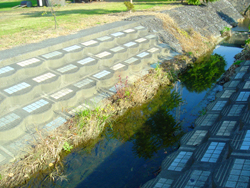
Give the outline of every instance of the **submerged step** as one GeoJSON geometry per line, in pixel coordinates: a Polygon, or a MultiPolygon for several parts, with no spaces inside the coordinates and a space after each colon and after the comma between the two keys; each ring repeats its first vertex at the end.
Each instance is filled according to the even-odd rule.
{"type": "MultiPolygon", "coordinates": [[[[183,171],[189,166],[192,164],[192,158],[193,152],[185,151],[176,151],[176,152],[172,154],[167,158],[163,161],[162,165],[162,169],[166,169],[168,171],[173,173],[174,172],[179,172],[183,171]]],[[[171,176],[170,177],[171,179],[171,176]]]]}
{"type": "Polygon", "coordinates": [[[216,98],[227,99],[229,99],[234,92],[235,94],[236,90],[234,89],[226,89],[216,94],[216,98]]]}
{"type": "Polygon", "coordinates": [[[207,110],[211,112],[212,113],[220,113],[224,107],[226,107],[229,103],[229,101],[228,100],[218,99],[217,100],[211,103],[207,106],[207,110]]]}
{"type": "Polygon", "coordinates": [[[245,131],[238,132],[234,137],[231,143],[232,149],[233,147],[234,152],[240,152],[244,153],[250,150],[250,130],[243,130],[245,131]],[[239,151],[234,151],[237,150],[239,151]]]}
{"type": "Polygon", "coordinates": [[[215,167],[217,163],[219,164],[225,157],[228,151],[228,146],[226,142],[216,141],[209,141],[199,146],[195,153],[194,152],[195,163],[205,167],[214,165],[215,167]]]}
{"type": "Polygon", "coordinates": [[[206,115],[200,117],[195,121],[195,125],[197,126],[206,127],[211,127],[216,121],[220,119],[220,115],[218,114],[207,113],[206,115]]]}
{"type": "Polygon", "coordinates": [[[247,107],[247,105],[245,104],[232,104],[234,105],[230,105],[224,108],[222,112],[221,112],[223,116],[232,117],[238,117],[242,116],[244,112],[247,107]]]}
{"type": "Polygon", "coordinates": [[[249,187],[249,182],[250,172],[249,174],[250,168],[250,161],[249,159],[245,159],[241,157],[236,157],[238,158],[231,157],[230,159],[226,161],[218,167],[215,174],[214,175],[214,180],[216,187],[249,187]]]}
{"type": "Polygon", "coordinates": [[[172,186],[173,187],[183,188],[192,187],[208,187],[211,185],[212,179],[212,173],[210,170],[204,169],[191,169],[186,172],[177,179],[172,186]]]}
{"type": "Polygon", "coordinates": [[[187,145],[188,146],[193,146],[195,147],[201,144],[207,140],[208,136],[208,131],[206,130],[194,130],[184,135],[181,140],[181,146],[187,145]]]}
{"type": "Polygon", "coordinates": [[[239,90],[244,91],[250,91],[250,80],[245,80],[245,82],[241,83],[237,86],[239,90]]]}
{"type": "Polygon", "coordinates": [[[215,124],[214,125],[210,130],[211,130],[211,135],[214,137],[230,137],[234,134],[235,130],[239,127],[239,123],[236,118],[236,120],[229,120],[225,118],[224,119],[226,120],[221,120],[221,121],[215,124]]]}
{"type": "Polygon", "coordinates": [[[229,89],[236,90],[237,92],[238,87],[236,87],[240,84],[240,80],[232,80],[224,84],[224,88],[228,89],[229,91],[229,89]]]}

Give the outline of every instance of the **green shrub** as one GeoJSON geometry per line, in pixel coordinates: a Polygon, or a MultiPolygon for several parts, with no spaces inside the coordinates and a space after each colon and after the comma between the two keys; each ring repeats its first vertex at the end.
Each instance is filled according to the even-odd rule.
{"type": "Polygon", "coordinates": [[[132,11],[134,11],[134,5],[128,1],[125,1],[124,4],[126,6],[127,10],[131,12],[132,11]]]}
{"type": "MultiPolygon", "coordinates": [[[[187,0],[188,4],[196,5],[200,5],[201,4],[200,0],[187,0]]],[[[219,0],[203,0],[204,3],[213,2],[214,2],[219,0]]]]}
{"type": "Polygon", "coordinates": [[[250,44],[250,38],[245,41],[245,42],[247,45],[250,44]]]}
{"type": "Polygon", "coordinates": [[[243,60],[236,60],[238,61],[234,62],[234,65],[240,65],[241,62],[243,62],[243,60]]]}
{"type": "Polygon", "coordinates": [[[68,145],[70,144],[66,141],[65,140],[63,147],[64,150],[70,152],[73,147],[72,145],[68,145]]]}
{"type": "Polygon", "coordinates": [[[231,31],[231,28],[228,27],[223,27],[225,28],[221,31],[220,32],[222,36],[225,32],[227,32],[231,31]]]}
{"type": "Polygon", "coordinates": [[[196,5],[200,5],[200,3],[201,5],[200,0],[188,0],[188,4],[196,5]]]}

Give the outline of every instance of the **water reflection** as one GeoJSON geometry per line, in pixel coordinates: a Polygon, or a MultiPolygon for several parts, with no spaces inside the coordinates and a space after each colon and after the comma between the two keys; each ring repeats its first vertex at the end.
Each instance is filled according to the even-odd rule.
{"type": "Polygon", "coordinates": [[[244,20],[238,23],[237,27],[231,29],[234,31],[247,31],[250,29],[248,28],[250,25],[250,18],[245,18],[244,20]]]}
{"type": "Polygon", "coordinates": [[[180,124],[176,123],[175,119],[171,113],[174,108],[178,107],[181,100],[180,96],[176,93],[171,91],[172,88],[168,88],[166,89],[161,89],[154,98],[154,99],[147,103],[142,104],[142,105],[128,110],[123,116],[118,118],[115,122],[113,126],[113,130],[109,130],[107,133],[110,137],[125,142],[129,141],[133,143],[133,147],[132,148],[133,152],[137,157],[150,158],[159,150],[165,147],[169,147],[178,141],[181,135],[180,132],[180,124]]]}
{"type": "Polygon", "coordinates": [[[187,88],[189,92],[193,92],[200,93],[212,87],[212,86],[217,80],[225,71],[226,62],[225,61],[223,57],[217,54],[212,55],[204,57],[195,63],[193,64],[192,68],[189,68],[184,74],[180,75],[179,79],[180,79],[182,84],[187,88]]]}

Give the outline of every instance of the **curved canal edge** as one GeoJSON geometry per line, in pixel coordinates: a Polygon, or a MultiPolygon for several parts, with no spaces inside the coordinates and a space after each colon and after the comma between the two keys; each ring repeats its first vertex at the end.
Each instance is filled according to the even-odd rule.
{"type": "MultiPolygon", "coordinates": [[[[35,153],[36,155],[31,156],[27,155],[21,160],[20,159],[21,163],[25,161],[20,167],[15,169],[21,172],[29,166],[31,166],[30,172],[26,171],[22,174],[18,174],[18,177],[14,180],[17,182],[22,178],[25,180],[29,179],[31,174],[35,173],[32,169],[35,169],[42,164],[44,165],[44,169],[48,167],[52,169],[53,168],[57,168],[57,166],[60,162],[61,158],[61,155],[58,155],[62,149],[66,151],[72,150],[71,145],[77,145],[82,142],[81,137],[77,137],[74,143],[67,142],[70,138],[75,137],[80,134],[81,135],[80,129],[76,129],[72,126],[77,120],[72,119],[65,125],[65,129],[58,131],[56,136],[50,136],[49,138],[43,139],[43,147],[47,150],[41,150],[41,148],[37,148],[39,152],[35,153]],[[53,159],[46,160],[45,156],[48,153],[52,153],[56,155],[53,159]],[[29,161],[33,157],[39,158],[39,163],[33,163],[29,161]],[[61,134],[68,135],[62,139],[61,134]],[[73,132],[68,133],[68,130],[72,130],[73,128],[73,132]],[[44,155],[39,155],[43,153],[44,155]],[[56,148],[56,151],[53,150],[56,148]],[[24,160],[29,159],[26,161],[24,160]]],[[[154,71],[143,79],[138,82],[142,86],[149,85],[153,85],[150,92],[147,88],[147,92],[145,95],[145,88],[141,88],[144,97],[140,98],[137,102],[134,100],[132,105],[140,104],[143,100],[147,100],[151,98],[156,92],[157,88],[162,85],[166,85],[169,84],[171,79],[173,79],[174,74],[168,72],[168,78],[162,69],[158,69],[158,71],[154,71]],[[152,79],[157,75],[158,76],[156,81],[152,83],[152,79]]],[[[110,117],[109,114],[110,113],[119,115],[119,112],[123,111],[129,107],[121,100],[117,100],[122,97],[131,95],[124,93],[119,96],[119,93],[115,96],[114,101],[118,101],[116,110],[113,109],[111,105],[107,108],[98,108],[94,110],[94,115],[94,116],[90,118],[91,122],[96,123],[95,126],[99,128],[91,131],[89,137],[90,138],[93,136],[97,137],[101,130],[104,125],[104,120],[110,117]]],[[[181,56],[177,65],[176,64],[177,68],[185,68],[188,56],[181,56]]],[[[7,174],[6,182],[11,182],[11,180],[13,184],[14,175],[13,173],[9,173],[6,170],[4,174],[7,174]]],[[[86,113],[92,113],[93,111],[84,111],[84,116],[83,121],[81,125],[85,124],[85,116],[88,120],[89,116],[86,115],[86,113]]],[[[16,165],[14,164],[9,165],[9,169],[13,169],[16,165]]],[[[53,179],[53,175],[59,175],[51,173],[53,179]]],[[[135,88],[138,86],[132,86],[135,88]]],[[[89,126],[84,128],[90,128],[89,126]]],[[[4,179],[6,175],[3,178],[4,179]]]]}
{"type": "MultiPolygon", "coordinates": [[[[241,53],[236,56],[236,64],[233,64],[234,74],[224,74],[230,76],[230,81],[223,84],[223,90],[216,95],[216,100],[208,105],[206,114],[196,120],[194,130],[182,137],[180,147],[177,151],[170,155],[162,162],[160,174],[156,178],[151,180],[142,186],[142,188],[184,187],[188,186],[195,187],[212,187],[212,185],[216,187],[249,187],[249,177],[250,161],[249,148],[250,129],[249,124],[250,120],[249,111],[249,101],[250,91],[249,82],[250,49],[249,45],[245,45],[241,53]],[[239,168],[239,173],[233,173],[239,168]]],[[[227,72],[232,72],[232,69],[227,72]]]]}

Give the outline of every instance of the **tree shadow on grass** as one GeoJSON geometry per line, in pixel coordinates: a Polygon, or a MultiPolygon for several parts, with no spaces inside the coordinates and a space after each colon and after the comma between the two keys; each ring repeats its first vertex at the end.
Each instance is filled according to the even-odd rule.
{"type": "MultiPolygon", "coordinates": [[[[3,8],[11,8],[21,4],[21,0],[20,1],[6,2],[0,2],[0,10],[3,8]]],[[[36,0],[28,0],[32,2],[32,6],[37,6],[37,4],[36,0]]]]}
{"type": "MultiPolygon", "coordinates": [[[[85,15],[100,15],[105,14],[116,13],[123,12],[120,10],[114,10],[98,9],[93,9],[89,10],[83,9],[78,9],[74,10],[64,10],[62,11],[58,10],[54,12],[56,12],[56,16],[62,16],[78,14],[85,15]]],[[[38,11],[40,12],[30,13],[24,13],[21,15],[25,15],[29,17],[41,17],[42,13],[44,13],[44,11],[38,11]]],[[[42,16],[46,17],[51,17],[49,8],[47,11],[49,13],[42,16]]],[[[124,8],[125,10],[125,7],[124,8]]]]}
{"type": "Polygon", "coordinates": [[[164,6],[170,5],[168,6],[175,5],[182,5],[179,3],[174,3],[176,4],[172,3],[172,4],[164,2],[165,1],[159,1],[155,2],[157,1],[151,2],[150,3],[143,1],[145,2],[139,1],[138,2],[134,2],[135,7],[136,6],[138,5],[151,6],[161,6],[166,5],[164,6]]]}

